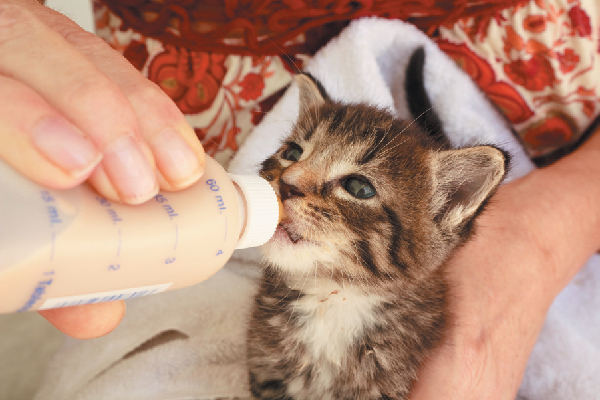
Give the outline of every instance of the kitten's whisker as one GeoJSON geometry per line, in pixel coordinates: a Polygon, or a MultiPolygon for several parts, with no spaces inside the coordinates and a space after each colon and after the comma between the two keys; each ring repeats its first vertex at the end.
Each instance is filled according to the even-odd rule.
{"type": "MultiPolygon", "coordinates": [[[[289,289],[288,293],[285,294],[275,305],[279,304],[282,301],[286,299],[289,294],[293,292],[298,285],[305,273],[302,273],[304,274],[300,276],[297,282],[293,285],[286,285],[289,289]]],[[[282,274],[278,274],[280,275],[280,279],[282,279],[283,275],[282,274]]]]}
{"type": "Polygon", "coordinates": [[[287,327],[287,326],[291,320],[296,309],[296,306],[301,297],[303,293],[303,290],[305,286],[309,276],[309,271],[308,271],[303,275],[305,275],[305,279],[301,289],[299,290],[298,291],[298,295],[297,300],[293,302],[293,306],[291,312],[290,310],[290,315],[287,321],[285,326],[287,327]]]}
{"type": "MultiPolygon", "coordinates": [[[[281,274],[277,274],[277,282],[275,282],[274,286],[278,287],[280,283],[283,278],[283,275],[281,274]]],[[[273,268],[268,268],[267,271],[271,272],[271,276],[275,275],[276,274],[276,270],[273,268]]]]}
{"type": "Polygon", "coordinates": [[[302,74],[301,70],[298,67],[288,54],[280,47],[268,36],[267,37],[276,48],[280,51],[282,55],[284,55],[297,70],[299,74],[302,74]]]}
{"type": "MultiPolygon", "coordinates": [[[[409,124],[404,127],[401,131],[396,134],[396,136],[399,136],[428,112],[432,110],[435,106],[431,106],[420,114],[415,118],[412,119],[409,124]]],[[[402,143],[398,143],[391,148],[385,149],[387,151],[383,153],[380,155],[385,156],[394,149],[399,146],[403,144],[405,142],[400,142],[402,143]]],[[[390,142],[391,144],[391,139],[390,142]]]]}

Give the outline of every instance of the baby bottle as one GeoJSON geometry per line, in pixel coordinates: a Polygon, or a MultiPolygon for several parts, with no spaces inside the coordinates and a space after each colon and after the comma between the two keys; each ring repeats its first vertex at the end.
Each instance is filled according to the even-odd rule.
{"type": "Polygon", "coordinates": [[[199,182],[180,192],[161,192],[146,203],[134,206],[118,204],[103,198],[86,185],[66,190],[52,190],[36,185],[0,161],[0,313],[45,309],[131,298],[189,286],[207,279],[226,263],[235,249],[261,245],[270,239],[277,227],[279,214],[278,199],[269,183],[260,177],[227,174],[213,158],[206,157],[205,172],[199,182]]]}

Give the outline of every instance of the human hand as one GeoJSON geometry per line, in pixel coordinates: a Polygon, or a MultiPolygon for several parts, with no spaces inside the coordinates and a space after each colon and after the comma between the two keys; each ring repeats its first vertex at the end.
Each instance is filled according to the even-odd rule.
{"type": "Polygon", "coordinates": [[[38,313],[46,319],[59,330],[72,337],[79,339],[86,339],[99,337],[108,334],[118,326],[125,313],[125,302],[121,300],[112,302],[100,303],[39,311],[38,313]]]}
{"type": "Polygon", "coordinates": [[[146,79],[118,53],[96,36],[84,31],[68,18],[31,0],[0,0],[0,142],[0,158],[32,180],[49,187],[58,188],[72,187],[87,179],[98,192],[109,199],[132,204],[140,203],[154,196],[159,189],[174,190],[188,186],[199,178],[203,169],[203,151],[192,129],[174,103],[154,84],[146,79]]]}
{"type": "MultiPolygon", "coordinates": [[[[31,180],[50,188],[70,188],[87,180],[100,194],[109,199],[136,205],[153,197],[159,189],[178,190],[195,182],[203,172],[204,153],[192,129],[174,103],[155,85],[146,79],[118,53],[97,37],[84,31],[71,20],[33,0],[0,0],[0,144],[0,158],[31,180]]],[[[99,336],[110,331],[118,324],[124,312],[124,303],[107,303],[39,312],[63,332],[79,338],[99,336]]]]}
{"type": "MultiPolygon", "coordinates": [[[[586,167],[597,163],[574,163],[575,157],[554,167],[535,171],[526,177],[501,187],[486,211],[477,219],[474,237],[454,255],[447,266],[451,287],[451,308],[453,315],[448,334],[441,345],[423,365],[410,400],[514,400],[523,377],[527,361],[543,325],[546,313],[555,297],[597,249],[598,209],[594,202],[600,186],[588,178],[598,173],[586,167]]],[[[589,160],[598,159],[596,154],[590,154],[589,160]]]]}
{"type": "Polygon", "coordinates": [[[447,266],[451,285],[451,308],[453,315],[448,334],[441,346],[425,364],[410,400],[430,400],[437,399],[460,400],[514,400],[525,370],[527,360],[542,326],[549,303],[550,293],[544,293],[544,283],[536,275],[543,272],[544,266],[534,238],[530,237],[530,230],[520,227],[519,212],[504,214],[508,211],[503,203],[505,192],[501,190],[487,212],[480,216],[473,239],[458,251],[447,266]]]}

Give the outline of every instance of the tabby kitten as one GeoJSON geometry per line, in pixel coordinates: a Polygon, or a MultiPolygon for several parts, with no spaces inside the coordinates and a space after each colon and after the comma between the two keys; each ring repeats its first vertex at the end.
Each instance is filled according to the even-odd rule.
{"type": "Polygon", "coordinates": [[[344,400],[407,399],[422,361],[440,341],[449,318],[447,304],[448,287],[442,264],[470,235],[474,220],[505,175],[507,157],[501,150],[487,146],[451,150],[436,116],[425,118],[425,125],[434,128],[430,135],[419,123],[419,114],[431,107],[422,83],[424,51],[420,48],[413,55],[409,64],[407,91],[411,110],[418,122],[397,119],[388,112],[363,104],[343,104],[333,101],[307,75],[299,75],[296,80],[300,89],[300,115],[291,135],[280,150],[263,163],[261,173],[280,193],[288,218],[281,222],[274,236],[262,249],[267,262],[249,326],[248,347],[251,393],[257,399],[316,400],[344,400]]]}

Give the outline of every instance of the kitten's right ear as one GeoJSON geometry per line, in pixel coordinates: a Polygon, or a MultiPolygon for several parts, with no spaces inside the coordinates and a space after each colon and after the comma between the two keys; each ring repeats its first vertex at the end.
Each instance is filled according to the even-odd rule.
{"type": "Polygon", "coordinates": [[[298,84],[300,91],[300,110],[305,110],[312,107],[316,107],[323,104],[328,98],[320,84],[310,75],[305,73],[303,73],[295,76],[296,83],[298,84]]]}
{"type": "Polygon", "coordinates": [[[473,220],[477,215],[502,181],[506,173],[509,159],[508,154],[497,148],[490,146],[478,146],[469,148],[436,152],[433,158],[434,184],[435,189],[432,205],[436,220],[444,232],[451,233],[468,234],[473,220]]]}

